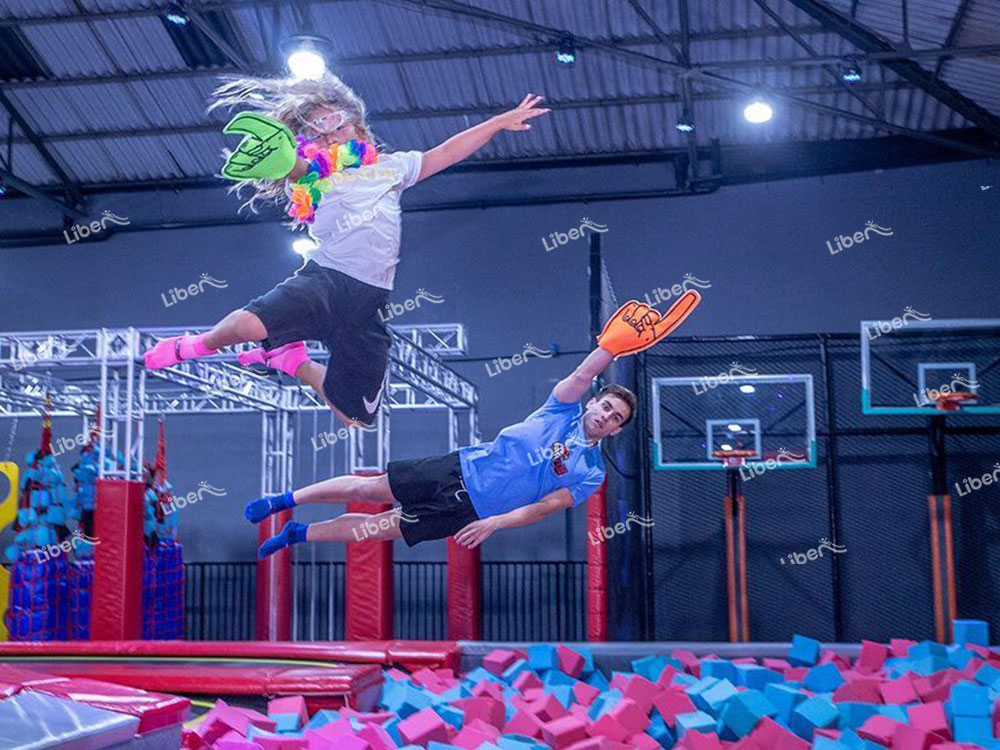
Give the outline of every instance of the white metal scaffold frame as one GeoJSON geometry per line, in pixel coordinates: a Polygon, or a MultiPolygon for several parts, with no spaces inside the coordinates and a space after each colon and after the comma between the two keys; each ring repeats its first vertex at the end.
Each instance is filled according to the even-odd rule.
{"type": "MultiPolygon", "coordinates": [[[[100,403],[99,439],[101,477],[140,480],[144,438],[144,419],[147,414],[229,414],[253,412],[261,413],[261,492],[267,496],[292,489],[295,439],[294,412],[328,411],[327,404],[309,388],[238,364],[236,348],[160,370],[146,371],[140,354],[167,337],[205,332],[207,328],[126,328],[0,333],[0,418],[41,417],[45,412],[46,394],[52,394],[51,416],[95,417],[100,403]],[[121,453],[126,459],[121,467],[109,468],[104,458],[121,453]]],[[[466,421],[466,439],[469,444],[479,443],[477,390],[473,384],[445,365],[439,357],[465,353],[466,337],[462,324],[437,324],[426,326],[389,327],[392,336],[388,382],[373,433],[350,429],[348,471],[382,471],[389,459],[390,416],[395,410],[446,410],[450,451],[460,447],[462,416],[466,421]]],[[[310,358],[323,362],[330,356],[317,342],[307,342],[310,358]]]]}

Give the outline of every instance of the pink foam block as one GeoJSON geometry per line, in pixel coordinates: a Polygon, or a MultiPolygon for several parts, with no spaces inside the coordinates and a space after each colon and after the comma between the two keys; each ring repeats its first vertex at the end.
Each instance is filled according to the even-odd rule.
{"type": "Polygon", "coordinates": [[[674,676],[681,672],[678,668],[671,664],[666,664],[657,679],[656,684],[665,688],[670,686],[674,676]]]}
{"type": "Polygon", "coordinates": [[[602,715],[587,728],[588,734],[595,737],[601,736],[617,742],[624,742],[631,733],[608,713],[602,715]]]}
{"type": "Polygon", "coordinates": [[[883,679],[872,675],[862,674],[853,670],[841,672],[845,682],[836,689],[833,696],[834,702],[850,702],[881,703],[882,699],[879,687],[883,679]]]}
{"type": "Polygon", "coordinates": [[[836,729],[830,728],[822,728],[814,730],[814,736],[823,736],[832,739],[836,740],[840,738],[841,731],[836,729]]]}
{"type": "Polygon", "coordinates": [[[502,727],[505,721],[505,707],[503,702],[487,697],[469,698],[452,703],[464,712],[464,725],[476,720],[480,720],[497,728],[502,727]]]}
{"type": "Polygon", "coordinates": [[[908,655],[909,648],[918,642],[906,639],[891,639],[890,644],[890,651],[892,656],[898,658],[902,658],[908,655]]]}
{"type": "Polygon", "coordinates": [[[400,721],[397,727],[400,736],[406,744],[415,744],[426,746],[430,741],[447,742],[448,736],[447,726],[444,721],[432,708],[428,707],[400,721]]]}
{"type": "Polygon", "coordinates": [[[907,712],[910,724],[915,727],[939,735],[942,739],[947,740],[951,738],[947,719],[944,708],[944,703],[940,701],[936,701],[908,707],[907,712]]]}
{"type": "Polygon", "coordinates": [[[472,726],[465,726],[454,738],[450,740],[450,744],[459,747],[473,750],[483,744],[489,742],[500,735],[496,730],[491,734],[486,732],[479,728],[472,726]]]}
{"type": "Polygon", "coordinates": [[[676,649],[671,652],[671,656],[679,660],[686,671],[695,676],[700,676],[700,660],[691,651],[683,649],[676,649]]]}
{"type": "Polygon", "coordinates": [[[892,749],[897,750],[928,750],[934,744],[941,742],[944,738],[908,724],[899,724],[895,729],[892,738],[892,749]]]}
{"type": "Polygon", "coordinates": [[[800,682],[804,680],[806,675],[813,667],[790,667],[784,670],[784,676],[786,680],[800,682]]]}
{"type": "Polygon", "coordinates": [[[182,730],[182,750],[211,750],[211,746],[203,740],[201,736],[194,731],[189,729],[182,730]]]}
{"type": "Polygon", "coordinates": [[[612,741],[604,737],[592,737],[572,744],[565,750],[631,750],[629,745],[612,741]]]}
{"type": "Polygon", "coordinates": [[[367,742],[372,750],[392,750],[398,746],[389,734],[380,724],[374,723],[369,723],[362,729],[357,732],[357,736],[367,742]]]}
{"type": "Polygon", "coordinates": [[[648,713],[653,703],[653,699],[661,692],[662,687],[639,675],[635,675],[630,681],[623,692],[624,696],[634,701],[646,713],[648,713]]]}
{"type": "MultiPolygon", "coordinates": [[[[265,736],[259,736],[254,738],[254,742],[260,746],[261,750],[309,750],[308,740],[300,737],[278,736],[273,737],[265,736]]],[[[367,744],[362,741],[360,745],[355,744],[347,745],[338,745],[338,749],[343,747],[343,750],[367,750],[367,744]]]]}
{"type": "Polygon", "coordinates": [[[585,664],[585,660],[583,656],[569,648],[563,645],[558,645],[556,649],[560,670],[565,673],[574,678],[579,677],[585,664]]]}
{"type": "Polygon", "coordinates": [[[557,750],[564,748],[576,742],[587,738],[587,723],[577,716],[567,715],[544,723],[542,727],[542,738],[549,745],[557,750]]]}
{"type": "Polygon", "coordinates": [[[868,718],[857,731],[858,736],[884,746],[889,746],[896,729],[902,723],[882,715],[876,715],[868,718]]]}
{"type": "MultiPolygon", "coordinates": [[[[746,745],[740,744],[741,748],[765,750],[809,750],[811,744],[803,740],[781,726],[769,717],[763,717],[748,737],[746,745]]],[[[685,737],[695,733],[686,733],[685,737]]]]}
{"type": "Polygon", "coordinates": [[[239,732],[232,729],[212,744],[213,750],[257,750],[258,746],[253,743],[239,732]]]}
{"type": "Polygon", "coordinates": [[[577,682],[573,688],[573,696],[577,703],[588,706],[597,698],[601,691],[596,687],[584,682],[577,682]]]}
{"type": "Polygon", "coordinates": [[[528,707],[528,711],[543,722],[549,722],[565,716],[567,712],[565,708],[554,695],[546,693],[536,700],[532,701],[528,707]]]}
{"type": "Polygon", "coordinates": [[[385,673],[395,681],[410,677],[407,673],[395,667],[390,667],[385,673]]]}
{"type": "Polygon", "coordinates": [[[741,657],[739,658],[731,659],[732,664],[756,665],[758,663],[754,657],[741,657]]]}
{"type": "Polygon", "coordinates": [[[444,692],[441,688],[442,683],[437,674],[432,669],[424,667],[412,673],[411,678],[414,683],[435,692],[444,692]]]}
{"type": "Polygon", "coordinates": [[[607,713],[627,730],[629,734],[636,734],[645,730],[649,724],[649,719],[647,713],[634,700],[627,698],[623,698],[614,705],[607,713]]]}
{"type": "Polygon", "coordinates": [[[308,750],[337,750],[338,745],[336,740],[326,737],[314,730],[307,730],[301,737],[307,741],[308,750]]]}
{"type": "Polygon", "coordinates": [[[588,707],[578,703],[571,703],[567,713],[578,716],[583,717],[589,722],[588,707]]]}
{"type": "Polygon", "coordinates": [[[689,713],[693,712],[697,710],[688,695],[682,692],[669,690],[664,690],[654,700],[654,705],[664,720],[668,727],[673,728],[676,726],[675,718],[678,714],[689,713]]]}
{"type": "Polygon", "coordinates": [[[889,647],[885,644],[866,640],[862,640],[862,646],[861,651],[856,663],[856,670],[861,673],[870,674],[881,671],[885,661],[889,654],[889,647]]]}
{"type": "Polygon", "coordinates": [[[355,731],[349,719],[345,718],[341,718],[328,723],[314,730],[325,738],[336,738],[345,735],[352,735],[355,731]]]}
{"type": "Polygon", "coordinates": [[[532,714],[526,711],[518,711],[502,728],[503,734],[520,734],[536,738],[541,735],[542,726],[542,722],[532,714]]]}
{"type": "Polygon", "coordinates": [[[511,650],[499,649],[495,649],[485,656],[482,663],[484,668],[495,675],[499,676],[519,658],[517,652],[511,650]]]}
{"type": "Polygon", "coordinates": [[[655,739],[644,733],[638,733],[630,738],[627,744],[639,749],[640,750],[658,750],[661,746],[655,739]]]}
{"type": "Polygon", "coordinates": [[[972,657],[960,671],[963,677],[970,681],[974,681],[974,677],[976,673],[983,664],[987,662],[977,657],[972,657]]]}
{"type": "Polygon", "coordinates": [[[724,747],[716,734],[712,733],[706,734],[699,732],[687,732],[684,736],[674,747],[679,750],[722,750],[724,747]]]}
{"type": "Polygon", "coordinates": [[[543,687],[543,683],[534,672],[525,670],[519,674],[512,684],[514,688],[523,693],[529,689],[539,689],[543,687]]]}
{"type": "Polygon", "coordinates": [[[307,724],[309,720],[309,716],[304,697],[302,696],[289,696],[272,699],[268,703],[267,712],[269,716],[283,714],[287,715],[289,714],[298,715],[301,720],[301,725],[307,724]]]}
{"type": "Polygon", "coordinates": [[[879,686],[879,690],[885,704],[902,704],[920,701],[913,684],[907,674],[895,679],[883,681],[879,686]]]}
{"type": "Polygon", "coordinates": [[[763,666],[776,671],[784,673],[782,672],[791,666],[787,660],[776,658],[764,658],[762,662],[763,666]]]}
{"type": "MultiPolygon", "coordinates": [[[[475,685],[471,691],[474,697],[491,697],[498,700],[503,701],[504,699],[502,688],[497,684],[484,679],[475,685]]],[[[531,674],[528,671],[521,674],[531,674]]]]}
{"type": "Polygon", "coordinates": [[[236,712],[243,715],[251,725],[269,732],[273,732],[276,727],[276,722],[259,712],[252,709],[234,706],[230,708],[236,712]]]}
{"type": "Polygon", "coordinates": [[[218,716],[217,710],[213,708],[206,714],[204,719],[195,727],[195,731],[206,743],[211,744],[234,729],[218,716]]]}

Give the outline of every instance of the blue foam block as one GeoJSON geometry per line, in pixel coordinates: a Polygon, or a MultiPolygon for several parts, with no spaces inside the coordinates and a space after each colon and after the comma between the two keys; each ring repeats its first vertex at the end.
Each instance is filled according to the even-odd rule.
{"type": "Polygon", "coordinates": [[[997,690],[1000,689],[1000,669],[988,663],[984,663],[975,673],[974,678],[978,684],[997,690]]]}
{"type": "Polygon", "coordinates": [[[879,713],[878,705],[869,703],[853,702],[843,702],[837,704],[839,709],[840,715],[838,721],[838,728],[842,729],[855,729],[861,726],[868,718],[879,713]]]}
{"type": "Polygon", "coordinates": [[[571,686],[567,685],[553,685],[545,688],[545,692],[549,693],[555,696],[563,706],[567,710],[574,701],[573,691],[571,686]]]}
{"type": "Polygon", "coordinates": [[[765,686],[764,693],[765,697],[777,708],[780,719],[786,724],[789,722],[794,708],[807,697],[805,694],[788,685],[772,683],[765,686]]]}
{"type": "Polygon", "coordinates": [[[984,745],[994,740],[991,728],[989,716],[954,716],[953,731],[955,741],[972,743],[984,745]]]}
{"type": "Polygon", "coordinates": [[[909,723],[908,713],[905,705],[891,704],[878,706],[878,713],[891,719],[905,723],[909,723]]]}
{"type": "Polygon", "coordinates": [[[547,750],[547,746],[542,744],[528,736],[513,734],[506,734],[496,739],[496,744],[504,750],[547,750]]]}
{"type": "Polygon", "coordinates": [[[678,739],[683,737],[686,732],[691,731],[696,731],[704,733],[713,733],[716,728],[716,723],[714,719],[706,713],[699,711],[686,713],[676,715],[675,719],[675,723],[678,739]]]}
{"type": "Polygon", "coordinates": [[[654,708],[651,713],[649,725],[645,731],[651,737],[659,743],[663,747],[669,748],[674,744],[675,740],[674,734],[666,724],[663,718],[658,711],[654,708]]]}
{"type": "Polygon", "coordinates": [[[795,634],[793,637],[788,656],[789,663],[795,666],[810,666],[815,664],[819,657],[820,651],[820,644],[818,640],[795,634]]]}
{"type": "Polygon", "coordinates": [[[524,671],[529,671],[530,667],[526,659],[518,659],[501,674],[504,681],[510,684],[524,671]]]}
{"type": "Polygon", "coordinates": [[[973,644],[985,647],[989,647],[989,631],[987,622],[979,620],[953,620],[953,630],[955,643],[963,645],[973,644]]]}
{"type": "Polygon", "coordinates": [[[762,666],[749,664],[740,664],[735,665],[737,678],[735,683],[752,689],[763,690],[767,684],[783,682],[784,678],[781,674],[771,669],[762,666]]]}
{"type": "Polygon", "coordinates": [[[840,743],[839,741],[822,735],[818,735],[813,740],[811,750],[844,750],[845,746],[840,743]]]}
{"type": "Polygon", "coordinates": [[[910,647],[906,657],[912,660],[924,658],[930,656],[945,659],[947,658],[947,651],[945,646],[936,642],[926,640],[910,647]]]}
{"type": "Polygon", "coordinates": [[[623,698],[623,694],[617,689],[610,689],[603,692],[594,699],[587,712],[588,717],[593,721],[598,718],[623,698]]]}
{"type": "Polygon", "coordinates": [[[721,680],[711,677],[704,677],[698,680],[684,691],[690,698],[697,708],[704,710],[708,709],[708,703],[702,698],[702,694],[721,680]]]}
{"type": "Polygon", "coordinates": [[[954,717],[986,717],[990,716],[991,702],[989,698],[987,688],[967,681],[962,681],[953,685],[950,692],[950,707],[954,717]]]}
{"type": "Polygon", "coordinates": [[[680,672],[673,675],[671,682],[672,685],[679,685],[692,686],[697,684],[698,679],[689,674],[680,672]]]}
{"type": "Polygon", "coordinates": [[[464,750],[457,746],[452,745],[431,740],[427,746],[427,750],[464,750]]]}
{"type": "Polygon", "coordinates": [[[737,671],[734,664],[727,660],[706,658],[701,660],[700,676],[703,678],[708,677],[714,677],[720,679],[726,679],[733,683],[738,683],[737,671]]]}
{"type": "Polygon", "coordinates": [[[884,750],[884,747],[868,740],[861,738],[852,729],[847,729],[842,732],[840,738],[840,742],[846,750],[884,750]]]}
{"type": "Polygon", "coordinates": [[[406,684],[403,689],[403,693],[400,700],[397,708],[393,709],[401,718],[405,718],[426,708],[433,704],[433,694],[419,687],[412,684],[406,684]]]}
{"type": "Polygon", "coordinates": [[[587,648],[574,648],[575,651],[584,658],[584,664],[580,676],[581,678],[589,676],[595,672],[595,669],[592,650],[587,648]]]}
{"type": "Polygon", "coordinates": [[[534,670],[538,671],[558,668],[559,664],[556,648],[549,644],[535,644],[528,647],[528,662],[530,667],[534,670]]]}
{"type": "Polygon", "coordinates": [[[738,739],[750,733],[759,721],[766,716],[774,716],[778,713],[776,708],[761,692],[754,690],[746,690],[731,697],[722,707],[719,715],[722,722],[738,739]]]}
{"type": "Polygon", "coordinates": [[[658,656],[649,656],[634,660],[631,663],[632,671],[640,675],[653,682],[657,680],[660,674],[668,663],[668,657],[662,655],[658,656]]]}
{"type": "Polygon", "coordinates": [[[337,720],[340,718],[339,712],[335,710],[324,709],[316,712],[310,719],[305,728],[315,729],[337,720]]]}
{"type": "Polygon", "coordinates": [[[807,672],[803,681],[804,687],[814,693],[823,693],[835,691],[841,685],[845,682],[836,665],[830,661],[826,663],[815,667],[807,672]]]}
{"type": "Polygon", "coordinates": [[[839,713],[837,707],[830,700],[816,696],[813,696],[799,703],[793,710],[789,724],[792,731],[804,739],[811,740],[814,730],[831,726],[836,723],[839,713]]]}
{"type": "Polygon", "coordinates": [[[460,730],[464,721],[464,713],[461,709],[448,705],[436,705],[432,708],[444,721],[455,729],[460,730]]]}
{"type": "Polygon", "coordinates": [[[481,666],[478,666],[466,674],[462,681],[472,686],[474,686],[483,680],[485,680],[496,683],[501,682],[498,677],[481,666]]]}
{"type": "Polygon", "coordinates": [[[972,651],[961,646],[952,646],[948,648],[948,661],[951,667],[962,670],[975,655],[972,651]]]}
{"type": "Polygon", "coordinates": [[[606,691],[610,688],[610,684],[603,674],[599,671],[595,671],[588,679],[586,682],[592,686],[602,691],[606,691]]]}
{"type": "Polygon", "coordinates": [[[280,734],[284,734],[298,732],[301,727],[301,718],[299,714],[269,714],[269,718],[276,722],[275,731],[280,734]]]}
{"type": "Polygon", "coordinates": [[[723,706],[730,698],[738,694],[736,689],[729,680],[722,679],[701,692],[699,696],[704,703],[707,711],[717,718],[723,706]]]}
{"type": "Polygon", "coordinates": [[[557,669],[549,669],[546,673],[542,681],[546,686],[555,686],[559,685],[566,686],[572,686],[576,684],[577,680],[571,677],[565,673],[557,669]]]}

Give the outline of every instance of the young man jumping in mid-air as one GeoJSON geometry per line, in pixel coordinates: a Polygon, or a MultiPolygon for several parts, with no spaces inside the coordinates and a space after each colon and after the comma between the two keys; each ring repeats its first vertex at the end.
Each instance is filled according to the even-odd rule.
{"type": "Polygon", "coordinates": [[[689,290],[663,315],[636,301],[628,302],[613,315],[598,338],[598,345],[572,373],[557,384],[545,404],[522,421],[504,428],[493,442],[466,447],[444,456],[389,462],[385,475],[335,477],[283,495],[257,499],[246,505],[246,519],[256,523],[279,511],[309,503],[399,503],[399,507],[377,514],[345,513],[326,521],[308,524],[289,521],[278,535],[264,542],[258,553],[262,558],[298,542],[404,539],[409,547],[423,541],[454,536],[459,544],[474,549],[499,529],[533,525],[555,512],[580,504],[602,484],[605,472],[600,450],[600,439],[619,433],[634,416],[638,400],[630,390],[609,384],[582,407],[579,402],[589,391],[593,381],[619,356],[633,354],[654,345],[679,326],[701,300],[697,291],[689,290]]]}

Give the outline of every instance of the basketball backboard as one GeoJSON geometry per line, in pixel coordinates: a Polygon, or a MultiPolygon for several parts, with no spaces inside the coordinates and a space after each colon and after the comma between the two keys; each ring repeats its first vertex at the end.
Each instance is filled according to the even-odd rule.
{"type": "Polygon", "coordinates": [[[862,321],[860,329],[862,412],[871,415],[931,415],[939,413],[949,394],[966,394],[966,400],[952,414],[1000,414],[1000,319],[965,319],[935,320],[908,307],[903,316],[890,320],[862,321]]]}
{"type": "Polygon", "coordinates": [[[777,469],[812,468],[816,466],[816,448],[813,380],[810,374],[761,374],[732,376],[723,374],[715,376],[665,377],[651,380],[653,413],[654,468],[660,470],[718,470],[726,468],[720,453],[746,452],[745,463],[777,469]]]}

